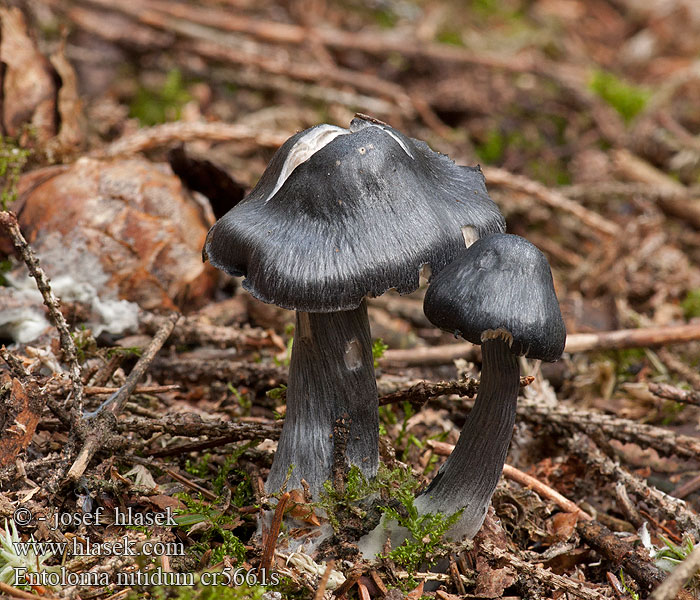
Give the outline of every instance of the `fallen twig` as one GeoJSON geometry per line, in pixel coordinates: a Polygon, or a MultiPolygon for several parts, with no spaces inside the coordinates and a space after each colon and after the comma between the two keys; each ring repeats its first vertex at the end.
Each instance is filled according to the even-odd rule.
{"type": "Polygon", "coordinates": [[[286,492],[280,496],[276,507],[270,528],[263,543],[264,547],[263,554],[260,563],[260,570],[267,572],[271,568],[278,537],[285,509],[290,497],[290,493],[286,492]]]}
{"type": "MultiPolygon", "coordinates": [[[[550,500],[567,512],[575,513],[581,518],[585,520],[593,519],[578,506],[573,502],[549,486],[524,472],[506,463],[503,468],[503,476],[522,485],[531,489],[543,498],[550,500]]],[[[426,444],[437,454],[443,456],[449,456],[454,449],[454,445],[429,439],[426,444]]]]}
{"type": "Polygon", "coordinates": [[[36,282],[48,311],[50,320],[58,331],[61,347],[69,366],[69,375],[72,385],[72,411],[75,419],[82,410],[83,385],[81,378],[81,370],[78,362],[76,348],[67,323],[60,309],[60,302],[52,292],[49,280],[39,263],[38,259],[20,231],[19,224],[15,215],[7,211],[0,211],[0,225],[9,235],[16,250],[36,282]]]}
{"type": "Polygon", "coordinates": [[[125,155],[129,155],[178,142],[185,142],[194,140],[229,141],[252,141],[259,146],[277,148],[286,140],[288,136],[280,133],[260,131],[241,125],[218,122],[213,123],[203,122],[188,122],[178,121],[140,129],[133,133],[122,137],[103,148],[94,152],[92,156],[101,157],[113,157],[125,155]]]}
{"type": "Polygon", "coordinates": [[[37,594],[31,593],[25,591],[9,585],[3,582],[0,582],[0,591],[1,593],[10,597],[23,599],[30,600],[35,600],[38,598],[43,598],[47,600],[53,600],[56,596],[49,596],[45,595],[39,596],[37,594]]]}
{"type": "Polygon", "coordinates": [[[588,436],[580,433],[576,433],[571,436],[565,436],[561,438],[568,451],[581,459],[589,466],[610,480],[622,483],[629,491],[644,500],[648,505],[656,508],[665,518],[676,521],[679,529],[693,535],[696,540],[700,539],[700,517],[687,507],[686,503],[662,492],[656,488],[647,484],[644,480],[626,471],[617,463],[604,454],[592,441],[588,436]]]}
{"type": "Polygon", "coordinates": [[[643,591],[648,592],[659,584],[664,578],[663,572],[652,562],[647,552],[642,547],[634,548],[630,544],[616,536],[605,526],[594,520],[588,520],[577,523],[577,531],[588,545],[608,560],[614,564],[616,568],[621,567],[624,572],[632,576],[643,591]]]}
{"type": "Polygon", "coordinates": [[[568,198],[558,191],[550,189],[542,184],[521,175],[517,175],[496,167],[483,167],[487,183],[491,186],[498,185],[533,196],[542,202],[553,208],[565,211],[573,215],[584,224],[599,233],[612,236],[620,235],[620,227],[597,213],[591,211],[575,201],[568,198]]]}
{"type": "MultiPolygon", "coordinates": [[[[593,333],[575,333],[567,336],[565,352],[572,353],[606,350],[658,346],[690,342],[700,339],[700,324],[692,323],[684,325],[656,327],[610,331],[593,333]]],[[[448,363],[458,358],[464,358],[468,360],[479,360],[479,347],[467,342],[459,343],[404,350],[393,349],[387,350],[379,362],[383,366],[435,365],[448,363]]]]}
{"type": "Polygon", "coordinates": [[[564,591],[574,596],[588,600],[601,600],[606,597],[600,592],[587,586],[583,583],[570,578],[559,575],[536,565],[520,559],[507,549],[496,547],[493,543],[488,542],[481,545],[482,550],[486,555],[503,562],[518,572],[534,579],[552,589],[564,591]]]}
{"type": "MultiPolygon", "coordinates": [[[[276,345],[271,339],[270,332],[261,328],[248,326],[242,327],[229,327],[213,325],[204,318],[193,316],[186,316],[179,321],[173,331],[170,338],[172,343],[198,346],[203,345],[211,345],[221,348],[251,346],[256,347],[276,345]]],[[[140,324],[144,326],[148,333],[155,334],[163,322],[163,317],[146,311],[141,311],[139,319],[140,324]]]]}
{"type": "Polygon", "coordinates": [[[95,452],[107,441],[108,434],[114,430],[115,422],[115,416],[120,413],[136,386],[147,370],[155,356],[167,339],[179,318],[179,314],[173,312],[163,323],[160,329],[146,348],[127,378],[124,384],[97,412],[96,416],[87,423],[83,422],[83,426],[90,428],[81,451],[66,475],[66,483],[74,483],[82,476],[95,452]]]}
{"type": "Polygon", "coordinates": [[[694,459],[700,454],[700,439],[690,436],[677,434],[667,429],[601,413],[582,410],[573,410],[563,406],[555,407],[545,406],[536,399],[520,398],[518,404],[517,411],[520,418],[530,422],[558,425],[594,436],[602,434],[611,439],[635,443],[643,447],[652,447],[666,455],[676,455],[694,459]]]}
{"type": "Polygon", "coordinates": [[[648,386],[649,391],[656,396],[663,399],[676,402],[700,406],[700,392],[684,390],[668,384],[660,383],[650,383],[648,386]]]}
{"type": "Polygon", "coordinates": [[[330,575],[335,565],[335,559],[330,559],[327,563],[326,567],[322,576],[318,583],[318,587],[315,593],[314,600],[323,600],[326,589],[330,575]]]}
{"type": "Polygon", "coordinates": [[[217,495],[197,484],[173,470],[165,467],[164,471],[173,478],[192,490],[200,494],[207,499],[213,502],[217,500],[217,495]]]}
{"type": "MultiPolygon", "coordinates": [[[[421,381],[413,385],[409,388],[400,390],[383,396],[379,398],[379,405],[397,404],[404,402],[410,402],[417,410],[421,407],[430,399],[445,395],[450,395],[455,394],[464,397],[473,397],[477,394],[479,387],[479,381],[472,378],[462,381],[445,381],[433,383],[425,381],[421,381]]],[[[530,376],[525,376],[520,378],[520,388],[530,385],[534,381],[534,377],[530,376]]]]}

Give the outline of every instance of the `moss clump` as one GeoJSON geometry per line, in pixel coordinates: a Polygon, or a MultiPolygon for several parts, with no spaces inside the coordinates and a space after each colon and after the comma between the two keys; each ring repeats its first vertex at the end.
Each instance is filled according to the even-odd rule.
{"type": "Polygon", "coordinates": [[[597,69],[593,74],[589,85],[592,91],[613,107],[623,118],[628,123],[640,112],[644,109],[651,95],[649,91],[641,87],[630,84],[622,80],[612,73],[597,69]]]}
{"type": "Polygon", "coordinates": [[[23,148],[11,139],[6,137],[0,136],[0,209],[7,210],[9,205],[17,199],[17,186],[19,177],[31,154],[31,150],[23,148]]]}
{"type": "Polygon", "coordinates": [[[178,120],[181,116],[183,106],[192,99],[182,75],[179,69],[173,69],[168,72],[163,86],[159,89],[144,87],[139,89],[130,106],[130,115],[138,119],[142,126],[150,126],[165,122],[178,120]]]}
{"type": "Polygon", "coordinates": [[[690,290],[680,304],[685,318],[688,319],[700,317],[700,288],[695,288],[697,289],[690,290]]]}

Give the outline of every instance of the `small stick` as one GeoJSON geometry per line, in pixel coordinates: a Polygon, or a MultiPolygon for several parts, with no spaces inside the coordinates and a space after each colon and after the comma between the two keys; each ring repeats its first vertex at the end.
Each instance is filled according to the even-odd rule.
{"type": "Polygon", "coordinates": [[[142,378],[155,356],[167,339],[179,318],[179,313],[172,313],[163,323],[161,328],[148,345],[127,378],[124,385],[111,397],[96,410],[95,417],[101,421],[92,423],[93,427],[76,459],[66,475],[66,479],[69,483],[77,481],[84,473],[90,461],[99,447],[104,443],[104,429],[111,430],[114,423],[107,420],[106,413],[116,416],[121,412],[130,395],[136,387],[138,381],[142,378]]]}
{"type": "Polygon", "coordinates": [[[6,349],[5,345],[0,346],[0,357],[4,360],[16,377],[22,380],[30,376],[29,371],[25,369],[21,361],[6,349]]]}
{"type": "Polygon", "coordinates": [[[700,475],[698,475],[683,484],[678,486],[671,491],[670,495],[680,499],[682,499],[694,492],[700,489],[700,475]]]}
{"type": "Polygon", "coordinates": [[[260,570],[268,570],[271,568],[275,549],[284,513],[285,508],[290,498],[290,493],[286,492],[280,497],[276,507],[271,525],[264,544],[264,549],[260,564],[260,570]]]}
{"type": "Polygon", "coordinates": [[[99,157],[112,157],[124,155],[129,155],[156,147],[160,147],[175,142],[185,142],[195,140],[226,141],[238,141],[249,140],[260,146],[276,148],[282,145],[288,136],[272,132],[264,132],[242,125],[219,122],[210,123],[202,122],[187,122],[179,121],[140,129],[132,134],[124,136],[94,154],[99,157]]]}
{"type": "Polygon", "coordinates": [[[530,488],[539,495],[552,501],[565,511],[577,514],[579,518],[585,521],[593,519],[573,502],[539,480],[510,465],[505,464],[503,471],[504,476],[522,485],[530,488]]]}
{"type": "Polygon", "coordinates": [[[700,406],[700,392],[684,390],[668,384],[660,383],[650,383],[648,386],[649,391],[656,396],[665,400],[669,400],[681,403],[690,404],[700,406]]]}
{"type": "MultiPolygon", "coordinates": [[[[472,378],[462,381],[447,381],[432,383],[433,382],[420,381],[407,389],[399,390],[381,397],[379,400],[379,406],[398,403],[407,401],[414,405],[414,408],[419,408],[429,400],[438,396],[456,394],[463,397],[473,397],[477,394],[479,387],[479,381],[472,378]]],[[[520,387],[523,388],[531,384],[534,380],[534,376],[524,376],[520,378],[520,387]]]]}
{"type": "MultiPolygon", "coordinates": [[[[503,468],[503,476],[522,485],[530,488],[544,498],[553,502],[565,511],[578,514],[581,519],[588,520],[593,519],[573,502],[549,486],[528,474],[506,463],[503,468]]],[[[437,454],[443,456],[449,456],[454,449],[454,445],[429,439],[426,444],[437,454]]]]}
{"type": "Polygon", "coordinates": [[[315,593],[314,600],[323,600],[329,578],[335,564],[335,559],[330,559],[327,564],[323,574],[319,582],[318,587],[315,593]]]}
{"type": "MultiPolygon", "coordinates": [[[[181,386],[178,384],[169,384],[167,385],[149,385],[137,386],[133,391],[134,394],[157,394],[180,390],[181,386]]],[[[85,396],[108,394],[113,394],[121,389],[116,387],[94,386],[84,386],[83,391],[85,396]]]]}
{"type": "Polygon", "coordinates": [[[639,477],[628,472],[602,452],[587,435],[579,433],[562,437],[563,444],[570,452],[584,461],[588,468],[593,468],[607,479],[621,482],[628,490],[644,500],[648,505],[652,506],[666,518],[675,520],[680,530],[692,533],[697,540],[700,535],[700,518],[694,511],[690,510],[684,502],[666,494],[655,488],[639,477]]]}
{"type": "Polygon", "coordinates": [[[217,496],[213,493],[206,489],[191,481],[187,478],[169,468],[165,468],[164,471],[174,479],[180,482],[187,487],[199,493],[207,499],[213,502],[217,500],[217,496]]]}
{"type": "Polygon", "coordinates": [[[368,588],[360,581],[358,579],[357,584],[360,600],[371,600],[371,596],[370,596],[368,588]]]}
{"type": "Polygon", "coordinates": [[[52,600],[56,597],[52,596],[39,596],[36,594],[30,593],[19,589],[3,582],[0,582],[0,591],[1,593],[14,598],[19,598],[29,600],[37,600],[37,598],[43,598],[46,600],[52,600]]]}
{"type": "Polygon", "coordinates": [[[490,541],[482,544],[481,548],[487,555],[504,562],[521,574],[534,579],[539,583],[558,591],[563,591],[571,596],[575,596],[584,600],[601,600],[605,597],[594,589],[589,588],[585,583],[566,576],[558,575],[549,570],[521,559],[506,548],[498,548],[490,541]]]}
{"type": "Polygon", "coordinates": [[[466,594],[466,590],[464,585],[461,579],[459,571],[454,556],[450,556],[449,561],[449,570],[452,577],[453,583],[458,592],[458,594],[462,595],[466,594]]]}
{"type": "Polygon", "coordinates": [[[646,593],[657,586],[664,578],[663,572],[654,564],[646,551],[641,547],[635,548],[629,543],[613,534],[609,529],[594,519],[577,523],[577,531],[587,545],[613,564],[616,568],[620,566],[634,578],[643,592],[642,596],[646,598],[646,593]]]}
{"type": "Polygon", "coordinates": [[[613,236],[620,235],[620,227],[615,223],[594,212],[589,210],[577,202],[568,198],[558,191],[546,187],[542,184],[521,175],[517,175],[496,167],[483,167],[484,174],[489,185],[499,185],[534,197],[550,207],[568,212],[576,217],[587,226],[603,234],[613,236]]]}
{"type": "Polygon", "coordinates": [[[692,576],[700,570],[700,546],[697,546],[673,571],[654,591],[650,596],[650,600],[673,600],[684,585],[692,576]]]}
{"type": "MultiPolygon", "coordinates": [[[[700,324],[693,324],[620,330],[592,333],[580,333],[567,336],[565,352],[570,353],[586,352],[596,350],[627,349],[631,348],[660,346],[700,340],[700,324]]],[[[464,358],[468,360],[478,360],[480,354],[479,347],[467,342],[421,348],[403,349],[389,349],[379,361],[381,366],[401,366],[446,364],[458,358],[464,358]]]]}
{"type": "Polygon", "coordinates": [[[39,264],[39,260],[20,231],[19,224],[15,215],[8,211],[0,211],[0,224],[10,237],[16,250],[28,269],[30,274],[36,281],[38,289],[48,310],[50,320],[58,331],[61,347],[69,366],[69,376],[73,387],[72,405],[75,418],[77,419],[82,411],[83,384],[81,378],[81,370],[78,362],[76,348],[67,323],[60,309],[60,303],[51,290],[49,279],[39,264]]]}
{"type": "Polygon", "coordinates": [[[180,313],[171,313],[163,322],[160,328],[144,351],[124,383],[115,396],[108,401],[112,405],[108,407],[114,415],[118,415],[123,409],[129,397],[134,391],[138,382],[145,374],[156,355],[170,335],[177,322],[180,317],[180,313]]]}
{"type": "Polygon", "coordinates": [[[360,565],[355,567],[346,575],[346,579],[332,594],[337,598],[343,598],[348,592],[359,580],[363,575],[366,569],[366,565],[360,565]]]}

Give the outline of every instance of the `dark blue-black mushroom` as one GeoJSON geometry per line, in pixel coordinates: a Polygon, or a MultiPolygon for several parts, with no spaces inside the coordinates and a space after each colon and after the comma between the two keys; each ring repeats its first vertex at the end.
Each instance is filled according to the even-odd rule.
{"type": "Polygon", "coordinates": [[[356,117],[348,129],[323,124],[293,135],[277,152],[255,188],[210,229],[203,254],[215,266],[235,276],[245,276],[243,287],[260,300],[298,311],[288,386],[285,422],[267,485],[269,491],[279,490],[293,467],[287,486],[293,490],[304,478],[315,496],[330,475],[333,451],[333,424],[345,415],[349,428],[346,452],[348,465],[357,465],[367,478],[375,475],[378,463],[377,394],[365,297],[380,295],[392,287],[405,294],[418,288],[420,271],[425,264],[436,274],[465,246],[465,239],[505,230],[503,218],[487,194],[481,169],[455,165],[448,157],[434,152],[423,142],[407,137],[386,125],[356,117]]]}
{"type": "Polygon", "coordinates": [[[464,425],[456,447],[428,487],[415,501],[420,512],[452,514],[464,510],[452,533],[453,537],[473,537],[482,525],[487,509],[503,468],[514,425],[519,384],[518,355],[555,362],[564,350],[566,331],[554,289],[550,267],[544,255],[531,243],[515,235],[497,234],[482,238],[467,249],[461,250],[455,260],[434,277],[424,299],[424,312],[432,323],[444,330],[453,331],[482,348],[481,381],[477,397],[464,425]]]}

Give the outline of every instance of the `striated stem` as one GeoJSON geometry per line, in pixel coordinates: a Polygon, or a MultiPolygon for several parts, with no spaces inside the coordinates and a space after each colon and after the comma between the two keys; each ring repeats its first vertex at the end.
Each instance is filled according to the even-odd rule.
{"type": "Polygon", "coordinates": [[[364,299],[357,309],[333,313],[311,313],[297,312],[295,332],[286,399],[287,406],[284,424],[277,450],[266,485],[268,492],[279,490],[285,481],[290,465],[294,466],[286,489],[301,488],[301,478],[307,482],[313,495],[317,496],[324,482],[331,477],[334,450],[333,429],[335,421],[345,416],[349,431],[347,439],[346,461],[349,466],[356,464],[367,478],[375,477],[378,465],[378,400],[366,303],[364,299]]]}
{"type": "Polygon", "coordinates": [[[464,537],[472,538],[482,525],[487,509],[503,469],[514,425],[519,384],[519,368],[516,356],[511,353],[508,343],[500,339],[489,339],[482,344],[482,365],[481,382],[474,406],[465,423],[456,447],[429,486],[416,500],[416,506],[421,513],[440,512],[450,515],[464,508],[462,516],[449,535],[454,538],[464,537]]]}

